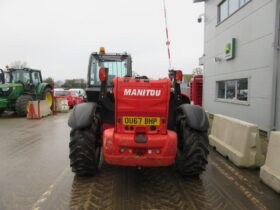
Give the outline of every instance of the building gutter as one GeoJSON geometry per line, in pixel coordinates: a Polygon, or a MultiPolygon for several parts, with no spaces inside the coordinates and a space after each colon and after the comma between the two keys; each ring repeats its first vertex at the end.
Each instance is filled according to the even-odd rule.
{"type": "Polygon", "coordinates": [[[278,76],[279,62],[280,41],[280,12],[279,14],[280,8],[280,1],[276,0],[275,1],[275,5],[276,3],[275,10],[276,8],[275,15],[275,26],[274,37],[273,51],[274,56],[273,63],[273,69],[272,88],[272,100],[271,115],[270,120],[271,118],[271,130],[275,130],[276,128],[278,112],[280,111],[277,107],[279,102],[277,101],[278,95],[278,85],[280,85],[278,80],[279,74],[278,76]]]}

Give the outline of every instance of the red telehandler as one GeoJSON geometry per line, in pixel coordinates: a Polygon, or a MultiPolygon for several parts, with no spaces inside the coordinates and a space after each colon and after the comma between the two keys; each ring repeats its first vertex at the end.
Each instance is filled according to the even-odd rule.
{"type": "Polygon", "coordinates": [[[88,102],[75,106],[69,118],[68,124],[71,128],[70,139],[70,163],[73,172],[80,176],[92,176],[96,174],[104,161],[109,164],[117,165],[143,167],[154,167],[174,165],[179,173],[185,176],[198,176],[204,171],[207,164],[208,148],[208,139],[207,132],[209,125],[207,116],[201,107],[189,104],[189,98],[181,93],[180,86],[182,79],[182,71],[170,70],[168,78],[152,80],[144,76],[132,77],[132,64],[131,55],[124,53],[106,53],[103,47],[99,53],[91,53],[88,72],[88,87],[86,91],[88,102]]]}

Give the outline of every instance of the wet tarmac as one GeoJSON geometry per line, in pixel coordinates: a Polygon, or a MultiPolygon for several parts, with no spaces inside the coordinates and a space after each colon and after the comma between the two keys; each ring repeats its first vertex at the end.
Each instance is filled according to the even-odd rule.
{"type": "Polygon", "coordinates": [[[31,210],[48,209],[52,210],[59,209],[115,209],[119,210],[158,209],[234,209],[280,209],[280,195],[275,193],[259,181],[258,170],[239,169],[211,149],[207,171],[198,179],[185,179],[176,173],[172,167],[164,168],[146,168],[139,170],[135,168],[119,167],[105,165],[98,175],[93,178],[79,178],[74,176],[70,169],[68,155],[69,129],[67,125],[68,114],[59,114],[39,120],[28,120],[11,116],[0,117],[0,210],[9,210],[26,209],[31,210]]]}

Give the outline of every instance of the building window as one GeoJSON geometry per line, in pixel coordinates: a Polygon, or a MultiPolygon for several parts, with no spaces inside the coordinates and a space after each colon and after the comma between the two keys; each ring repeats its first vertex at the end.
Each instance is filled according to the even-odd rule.
{"type": "Polygon", "coordinates": [[[246,101],[248,101],[248,79],[239,79],[241,80],[237,80],[237,100],[246,101]]]}
{"type": "Polygon", "coordinates": [[[240,6],[242,6],[248,2],[250,1],[248,0],[240,0],[240,6]]]}
{"type": "Polygon", "coordinates": [[[228,16],[228,1],[224,1],[224,3],[223,1],[219,7],[219,22],[220,22],[227,18],[228,16]]]}
{"type": "Polygon", "coordinates": [[[236,80],[228,80],[230,81],[226,81],[226,99],[235,99],[236,97],[236,80]]]}
{"type": "Polygon", "coordinates": [[[251,0],[223,0],[218,6],[218,23],[222,22],[224,20],[234,13],[251,0]]]}
{"type": "Polygon", "coordinates": [[[229,0],[229,15],[233,14],[233,13],[239,9],[239,6],[240,0],[229,0]]]}
{"type": "Polygon", "coordinates": [[[248,80],[247,78],[243,78],[241,79],[230,80],[222,81],[218,81],[217,84],[217,99],[221,99],[233,101],[248,101],[248,80]]]}
{"type": "Polygon", "coordinates": [[[223,99],[225,98],[225,91],[226,93],[225,88],[225,81],[221,81],[217,83],[218,85],[218,92],[217,97],[223,99]]]}

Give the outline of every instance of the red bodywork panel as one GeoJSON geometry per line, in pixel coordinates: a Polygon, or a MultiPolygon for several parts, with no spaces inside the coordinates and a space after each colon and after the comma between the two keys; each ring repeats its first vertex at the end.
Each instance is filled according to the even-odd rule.
{"type": "Polygon", "coordinates": [[[103,145],[105,161],[111,164],[133,166],[163,166],[170,165],[174,162],[177,146],[177,136],[175,132],[167,130],[170,93],[171,83],[169,79],[151,80],[128,78],[120,78],[116,77],[114,81],[115,111],[115,127],[104,130],[103,137],[103,145]]]}
{"type": "Polygon", "coordinates": [[[116,165],[133,166],[166,166],[170,165],[174,163],[175,156],[177,149],[177,137],[176,133],[172,131],[168,131],[167,134],[162,135],[160,134],[155,134],[147,135],[147,143],[140,144],[135,142],[135,135],[131,134],[121,134],[114,132],[114,128],[105,130],[103,137],[103,144],[104,156],[107,163],[116,165]],[[156,149],[160,150],[159,154],[156,153],[156,149]],[[151,150],[151,154],[148,154],[148,150],[151,150]]]}

